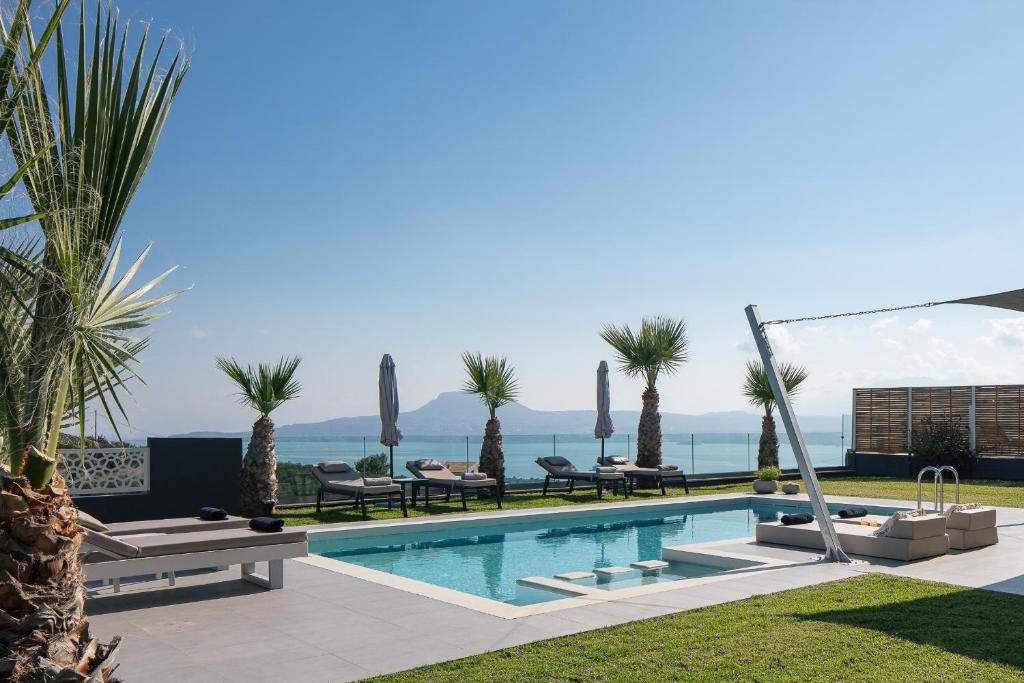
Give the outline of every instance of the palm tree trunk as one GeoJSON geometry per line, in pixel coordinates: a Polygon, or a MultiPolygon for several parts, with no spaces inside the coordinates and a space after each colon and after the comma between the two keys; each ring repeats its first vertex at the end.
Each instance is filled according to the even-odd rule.
{"type": "Polygon", "coordinates": [[[0,647],[0,680],[21,682],[54,680],[98,683],[115,680],[111,677],[120,641],[116,636],[108,646],[90,637],[89,623],[84,613],[85,601],[84,576],[78,553],[81,542],[77,511],[60,478],[56,476],[52,484],[39,491],[28,490],[21,483],[8,480],[0,496],[0,647]]]}
{"type": "Polygon", "coordinates": [[[496,418],[490,418],[486,423],[479,461],[479,469],[490,477],[495,479],[500,490],[504,491],[504,476],[505,472],[500,421],[496,418]]]}
{"type": "Polygon", "coordinates": [[[637,435],[637,465],[641,467],[656,467],[662,463],[662,445],[661,418],[659,410],[660,397],[656,389],[650,388],[645,390],[642,396],[643,406],[640,417],[637,435]]]}
{"type": "Polygon", "coordinates": [[[246,453],[243,459],[241,481],[241,511],[243,516],[252,517],[271,514],[277,500],[276,457],[274,435],[274,425],[269,416],[263,415],[254,423],[250,440],[246,453]]]}
{"type": "Polygon", "coordinates": [[[767,415],[762,418],[762,432],[760,438],[758,450],[758,468],[769,467],[778,467],[778,441],[774,419],[771,415],[767,415]]]}

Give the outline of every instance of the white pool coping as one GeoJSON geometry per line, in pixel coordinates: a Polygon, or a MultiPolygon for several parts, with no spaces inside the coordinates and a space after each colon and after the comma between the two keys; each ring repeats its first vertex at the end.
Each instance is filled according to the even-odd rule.
{"type": "MultiPolygon", "coordinates": [[[[529,605],[518,606],[409,578],[318,555],[311,555],[296,560],[334,572],[506,619],[515,619],[601,603],[609,603],[698,586],[740,580],[768,570],[817,562],[821,555],[813,555],[801,560],[785,560],[724,550],[721,546],[753,541],[753,536],[663,548],[663,558],[720,566],[723,571],[704,576],[611,590],[594,588],[551,579],[551,587],[572,596],[529,605]]],[[[462,529],[491,525],[498,521],[511,521],[524,524],[547,520],[567,521],[575,517],[588,517],[604,512],[648,511],[662,509],[683,510],[723,501],[733,502],[755,500],[777,504],[810,502],[806,495],[732,493],[638,501],[472,513],[420,518],[306,527],[310,542],[423,532],[429,530],[462,529]]],[[[897,501],[872,501],[850,499],[849,503],[902,507],[897,501]]],[[[842,502],[830,496],[830,503],[842,502]]]]}

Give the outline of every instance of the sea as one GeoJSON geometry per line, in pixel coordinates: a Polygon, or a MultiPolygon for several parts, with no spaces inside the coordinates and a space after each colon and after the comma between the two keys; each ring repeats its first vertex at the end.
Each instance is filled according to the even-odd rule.
{"type": "MultiPolygon", "coordinates": [[[[663,463],[677,465],[688,473],[702,474],[753,471],[756,467],[759,433],[689,433],[663,435],[663,463]]],[[[549,434],[545,435],[508,435],[503,437],[507,478],[528,481],[543,479],[543,472],[534,461],[540,456],[561,455],[581,469],[590,469],[601,455],[601,441],[585,434],[549,434]]],[[[354,462],[363,456],[388,451],[374,436],[317,438],[280,437],[275,440],[278,461],[307,464],[336,459],[354,462]]],[[[444,461],[477,462],[481,446],[481,436],[434,436],[420,437],[409,435],[394,450],[395,477],[407,474],[405,462],[428,457],[444,461]]],[[[804,435],[813,463],[816,467],[841,465],[850,437],[839,432],[817,432],[804,435]]],[[[604,442],[605,454],[635,456],[635,434],[616,434],[604,442]]],[[[780,465],[784,468],[796,468],[795,460],[787,438],[780,433],[780,465]]]]}

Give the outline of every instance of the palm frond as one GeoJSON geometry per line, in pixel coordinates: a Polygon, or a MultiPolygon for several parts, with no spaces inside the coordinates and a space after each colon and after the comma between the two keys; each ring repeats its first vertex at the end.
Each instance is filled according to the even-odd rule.
{"type": "Polygon", "coordinates": [[[280,405],[299,396],[302,385],[293,377],[302,359],[295,357],[282,357],[275,365],[260,363],[255,368],[250,365],[244,367],[233,358],[218,357],[216,361],[219,369],[227,375],[238,387],[240,402],[257,410],[261,416],[267,416],[280,405]]]}
{"type": "Polygon", "coordinates": [[[515,400],[518,395],[518,381],[515,376],[515,368],[510,365],[505,357],[491,356],[484,356],[480,353],[463,352],[462,358],[468,378],[463,387],[463,391],[477,395],[485,403],[492,419],[496,418],[496,409],[515,400]]]}
{"type": "MultiPolygon", "coordinates": [[[[766,370],[762,361],[747,361],[743,393],[750,403],[763,409],[767,416],[771,416],[776,406],[776,400],[770,384],[766,370]]],[[[791,397],[798,393],[801,386],[808,376],[808,371],[802,366],[792,363],[783,363],[779,368],[786,391],[791,397]]]]}
{"type": "Polygon", "coordinates": [[[628,377],[643,376],[648,389],[655,389],[659,373],[673,374],[683,362],[688,361],[688,343],[685,320],[660,317],[644,318],[638,331],[634,331],[629,325],[618,326],[610,324],[604,326],[600,335],[613,349],[616,353],[620,368],[628,377]]]}

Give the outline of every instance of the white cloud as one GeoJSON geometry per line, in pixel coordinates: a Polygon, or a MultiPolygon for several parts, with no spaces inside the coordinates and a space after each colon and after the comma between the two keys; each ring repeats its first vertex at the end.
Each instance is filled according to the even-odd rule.
{"type": "MultiPolygon", "coordinates": [[[[766,327],[768,337],[773,349],[777,353],[790,355],[799,353],[800,349],[800,344],[792,333],[786,328],[780,325],[771,325],[766,327]]],[[[746,339],[735,347],[739,351],[749,353],[756,353],[756,348],[748,331],[746,339]]]]}
{"type": "Polygon", "coordinates": [[[872,331],[880,331],[893,326],[899,322],[899,316],[891,316],[876,321],[869,326],[872,331]]]}
{"type": "Polygon", "coordinates": [[[909,326],[909,330],[914,333],[923,334],[931,330],[933,325],[933,321],[929,319],[921,318],[909,326]]]}
{"type": "Polygon", "coordinates": [[[1017,318],[989,319],[987,321],[991,328],[992,334],[988,336],[982,337],[979,339],[985,343],[994,344],[998,344],[1009,347],[1017,347],[1024,346],[1024,317],[1017,318]]]}

